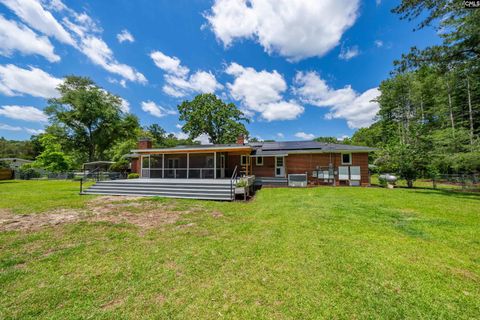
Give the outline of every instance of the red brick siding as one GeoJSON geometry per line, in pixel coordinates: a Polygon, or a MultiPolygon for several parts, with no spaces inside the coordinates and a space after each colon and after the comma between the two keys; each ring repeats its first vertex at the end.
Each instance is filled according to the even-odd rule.
{"type": "Polygon", "coordinates": [[[263,157],[263,166],[257,166],[256,163],[256,159],[252,157],[252,170],[254,175],[260,177],[274,177],[275,175],[275,157],[263,157]]]}

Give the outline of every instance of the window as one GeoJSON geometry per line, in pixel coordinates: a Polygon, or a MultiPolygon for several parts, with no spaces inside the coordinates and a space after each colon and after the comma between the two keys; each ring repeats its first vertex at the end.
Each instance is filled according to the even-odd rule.
{"type": "Polygon", "coordinates": [[[352,163],[351,159],[352,157],[350,153],[344,153],[341,155],[342,159],[341,157],[342,161],[342,164],[350,164],[352,163]]]}
{"type": "Polygon", "coordinates": [[[263,157],[256,157],[256,165],[259,166],[263,166],[263,157]]]}
{"type": "Polygon", "coordinates": [[[245,155],[241,155],[241,164],[242,166],[247,165],[247,156],[245,155]]]}

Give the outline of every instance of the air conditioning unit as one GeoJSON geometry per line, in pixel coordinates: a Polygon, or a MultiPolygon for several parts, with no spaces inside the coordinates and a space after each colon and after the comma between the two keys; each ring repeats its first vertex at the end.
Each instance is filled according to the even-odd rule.
{"type": "Polygon", "coordinates": [[[288,174],[288,186],[291,187],[307,187],[308,180],[307,178],[307,174],[288,174]]]}

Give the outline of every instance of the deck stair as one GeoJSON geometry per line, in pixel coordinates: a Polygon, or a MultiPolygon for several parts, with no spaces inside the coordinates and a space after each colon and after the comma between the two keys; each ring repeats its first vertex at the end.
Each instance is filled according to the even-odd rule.
{"type": "Polygon", "coordinates": [[[81,193],[84,194],[119,195],[146,196],[155,196],[175,198],[207,199],[208,200],[223,200],[230,201],[234,199],[234,189],[232,190],[232,182],[228,179],[134,179],[129,180],[99,181],[81,193]]]}

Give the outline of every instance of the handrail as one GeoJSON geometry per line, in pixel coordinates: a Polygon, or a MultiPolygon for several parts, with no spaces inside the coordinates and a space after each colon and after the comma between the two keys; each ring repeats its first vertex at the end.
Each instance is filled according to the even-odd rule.
{"type": "MultiPolygon", "coordinates": [[[[93,174],[94,173],[98,171],[102,168],[98,167],[96,168],[92,171],[85,175],[80,179],[80,194],[82,194],[83,190],[83,184],[84,178],[85,180],[88,176],[93,174]]],[[[98,180],[98,174],[97,176],[97,182],[98,180]]]]}
{"type": "Polygon", "coordinates": [[[233,171],[230,181],[231,186],[230,187],[231,195],[231,199],[234,200],[235,198],[235,190],[234,183],[233,183],[237,176],[238,165],[236,165],[233,171]]]}

